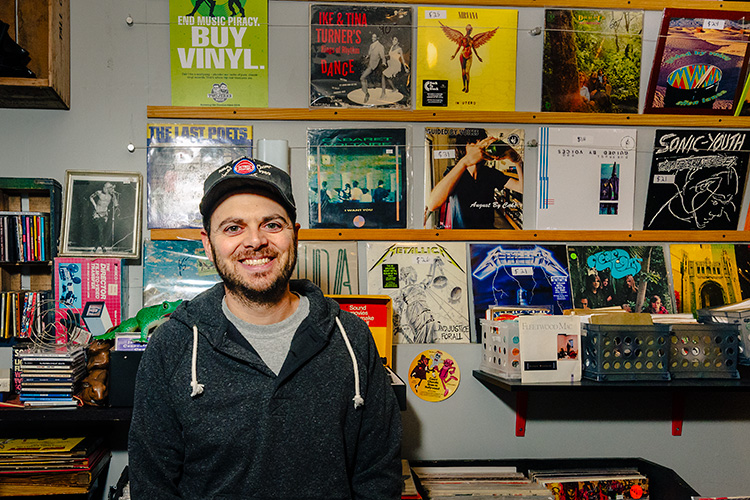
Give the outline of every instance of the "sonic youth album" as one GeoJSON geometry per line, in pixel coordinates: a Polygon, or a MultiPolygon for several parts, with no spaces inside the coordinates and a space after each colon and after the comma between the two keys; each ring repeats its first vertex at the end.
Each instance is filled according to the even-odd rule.
{"type": "Polygon", "coordinates": [[[469,316],[466,269],[466,247],[464,243],[452,242],[397,242],[368,242],[366,250],[367,270],[367,293],[388,295],[392,298],[394,318],[394,343],[461,343],[470,341],[469,316]]]}
{"type": "Polygon", "coordinates": [[[388,6],[311,4],[310,9],[310,107],[362,107],[411,108],[412,42],[412,8],[400,5],[388,6]]]}
{"type": "Polygon", "coordinates": [[[147,188],[148,228],[202,228],[202,217],[199,211],[199,204],[202,197],[204,180],[214,170],[223,164],[245,156],[252,156],[252,126],[243,126],[150,123],[147,132],[147,188]]]}
{"type": "Polygon", "coordinates": [[[733,115],[739,105],[747,71],[750,35],[748,31],[748,11],[688,10],[668,8],[664,11],[643,113],[671,113],[733,115]]]}
{"type": "Polygon", "coordinates": [[[474,303],[474,313],[477,327],[477,331],[481,331],[478,322],[490,307],[498,305],[527,306],[551,306],[554,314],[562,314],[562,310],[572,308],[572,298],[566,250],[566,245],[506,244],[470,244],[471,275],[474,303]]]}
{"type": "Polygon", "coordinates": [[[180,299],[188,300],[209,288],[221,280],[213,264],[206,255],[201,241],[191,240],[145,240],[144,245],[143,282],[143,307],[160,304],[165,301],[174,301],[180,299]]]}
{"type": "Polygon", "coordinates": [[[425,194],[426,206],[423,223],[425,228],[448,229],[452,228],[489,229],[523,229],[523,199],[524,129],[466,128],[439,128],[425,127],[425,194]],[[478,147],[482,140],[491,142],[482,150],[482,160],[470,165],[458,165],[461,159],[467,156],[467,148],[478,147]],[[455,168],[465,169],[457,180],[445,176],[455,168]]]}
{"type": "Polygon", "coordinates": [[[734,245],[728,244],[673,244],[669,246],[675,297],[678,312],[694,314],[696,310],[724,305],[733,304],[742,300],[742,296],[734,245]]]}
{"type": "Polygon", "coordinates": [[[169,0],[169,24],[172,106],[223,107],[268,107],[268,4],[267,0],[169,0]]]}
{"type": "Polygon", "coordinates": [[[674,313],[670,283],[663,246],[600,246],[596,245],[574,246],[568,245],[568,260],[575,307],[582,308],[618,307],[630,312],[674,313]],[[651,304],[656,302],[655,296],[664,307],[651,309],[651,304]]]}
{"type": "Polygon", "coordinates": [[[643,26],[643,11],[623,10],[589,10],[545,9],[545,21],[541,111],[557,112],[638,113],[638,108],[643,26]]]}
{"type": "Polygon", "coordinates": [[[516,50],[518,11],[511,9],[462,7],[419,7],[417,26],[417,76],[416,109],[478,110],[483,111],[514,111],[516,87],[516,50]]]}
{"type": "Polygon", "coordinates": [[[318,285],[325,294],[344,295],[359,295],[358,272],[357,260],[358,258],[357,241],[299,241],[298,246],[298,254],[297,265],[292,275],[292,279],[307,279],[318,285]]]}
{"type": "Polygon", "coordinates": [[[311,228],[405,228],[407,224],[407,208],[406,163],[407,153],[406,128],[371,128],[367,129],[309,129],[307,137],[309,222],[311,228]]]}
{"type": "Polygon", "coordinates": [[[675,130],[656,130],[643,227],[647,230],[734,230],[738,228],[750,156],[748,134],[741,130],[675,130]]]}

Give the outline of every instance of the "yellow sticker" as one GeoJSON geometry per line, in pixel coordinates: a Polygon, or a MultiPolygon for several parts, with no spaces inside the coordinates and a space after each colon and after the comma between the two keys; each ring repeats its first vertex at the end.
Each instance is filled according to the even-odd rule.
{"type": "Polygon", "coordinates": [[[439,349],[429,349],[416,356],[409,367],[409,384],[413,392],[420,398],[427,401],[436,402],[445,400],[455,392],[460,382],[460,371],[458,365],[453,357],[439,349]]]}

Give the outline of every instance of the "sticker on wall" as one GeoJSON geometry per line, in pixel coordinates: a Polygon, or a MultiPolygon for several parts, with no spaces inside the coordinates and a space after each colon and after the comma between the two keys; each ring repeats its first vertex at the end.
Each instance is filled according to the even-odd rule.
{"type": "Polygon", "coordinates": [[[409,383],[413,392],[421,399],[432,402],[443,401],[452,395],[458,387],[460,380],[460,370],[454,358],[442,350],[436,349],[429,349],[416,356],[409,367],[409,383]]]}

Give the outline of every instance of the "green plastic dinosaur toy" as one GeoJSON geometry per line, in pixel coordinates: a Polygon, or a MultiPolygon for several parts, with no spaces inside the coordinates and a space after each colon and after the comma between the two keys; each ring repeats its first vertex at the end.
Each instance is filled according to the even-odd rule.
{"type": "Polygon", "coordinates": [[[175,301],[165,301],[161,304],[142,308],[135,316],[124,321],[109,330],[97,339],[114,339],[117,333],[128,332],[141,332],[139,342],[146,342],[151,332],[158,326],[166,321],[171,313],[182,303],[182,299],[175,301]]]}

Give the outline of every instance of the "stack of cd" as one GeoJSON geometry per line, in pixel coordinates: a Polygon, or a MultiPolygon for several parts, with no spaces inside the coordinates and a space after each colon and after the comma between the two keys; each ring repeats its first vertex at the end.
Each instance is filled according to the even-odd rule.
{"type": "Polygon", "coordinates": [[[19,398],[25,407],[37,407],[74,408],[78,405],[74,395],[79,391],[81,382],[86,375],[86,360],[85,349],[81,346],[63,346],[41,347],[37,346],[18,351],[17,356],[19,360],[18,366],[21,381],[19,398]]]}

